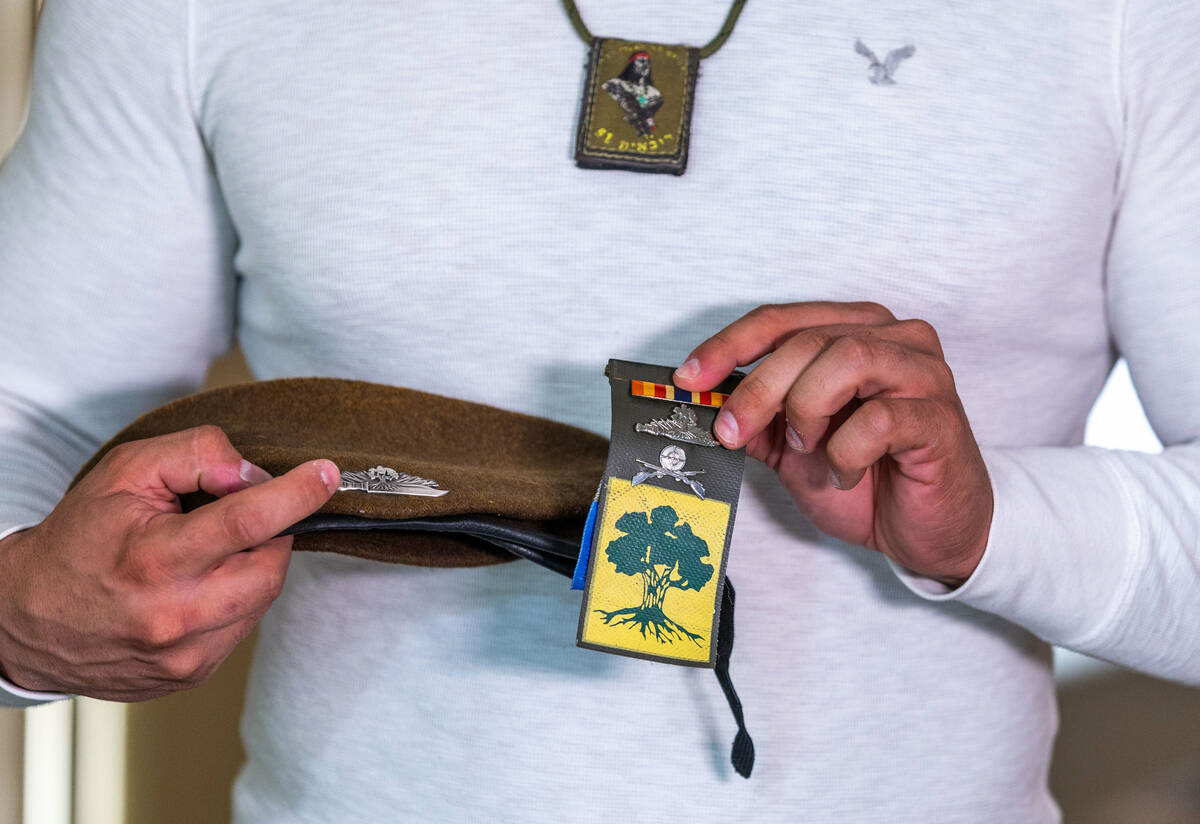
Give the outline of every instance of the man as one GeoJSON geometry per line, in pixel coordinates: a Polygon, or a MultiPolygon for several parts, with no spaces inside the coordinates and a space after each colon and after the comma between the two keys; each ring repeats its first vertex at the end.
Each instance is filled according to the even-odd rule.
{"type": "MultiPolygon", "coordinates": [[[[0,524],[0,656],[14,695],[40,701],[68,691],[134,701],[200,682],[276,600],[263,625],[242,731],[250,757],[234,792],[238,820],[1051,822],[1059,816],[1045,784],[1056,715],[1048,640],[1187,683],[1199,683],[1200,399],[1195,213],[1200,127],[1192,62],[1200,41],[1200,9],[1183,1],[1088,5],[1022,0],[999,9],[923,4],[751,3],[725,47],[702,65],[688,171],[682,178],[574,168],[568,156],[585,52],[555,3],[525,0],[463,8],[434,3],[54,2],[44,12],[28,130],[0,175],[0,524]],[[763,357],[721,416],[716,436],[751,453],[728,567],[740,593],[734,671],[759,754],[752,779],[738,780],[725,759],[732,721],[708,673],[579,650],[572,644],[579,597],[530,563],[457,571],[392,567],[336,556],[289,556],[288,541],[270,538],[330,495],[336,468],[320,460],[268,481],[212,429],[193,430],[123,449],[56,506],[69,477],[100,442],[143,410],[198,387],[208,361],[237,337],[256,376],[327,375],[375,380],[488,402],[605,431],[607,358],[681,363],[676,382],[696,391],[763,357]],[[1157,457],[1079,447],[1086,415],[1117,354],[1124,355],[1166,451],[1157,457]],[[889,85],[873,83],[854,43],[882,52],[915,44],[889,85]],[[175,494],[201,487],[224,497],[205,513],[174,515],[175,494]],[[654,226],[654,244],[612,244],[654,226]]],[[[652,7],[623,0],[581,6],[593,31],[666,43],[707,41],[726,10],[718,1],[652,7]]]]}

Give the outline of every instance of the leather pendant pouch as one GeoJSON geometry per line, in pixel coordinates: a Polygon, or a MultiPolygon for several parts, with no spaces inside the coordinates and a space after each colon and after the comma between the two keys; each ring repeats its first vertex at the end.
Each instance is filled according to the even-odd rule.
{"type": "Polygon", "coordinates": [[[576,135],[576,162],[579,167],[594,169],[614,169],[682,175],[686,171],[694,94],[699,68],[699,50],[693,47],[603,38],[593,38],[576,135]]]}

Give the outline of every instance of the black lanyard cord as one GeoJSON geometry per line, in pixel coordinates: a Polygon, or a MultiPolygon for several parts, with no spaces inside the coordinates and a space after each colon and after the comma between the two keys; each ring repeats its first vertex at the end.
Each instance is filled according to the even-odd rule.
{"type": "MultiPolygon", "coordinates": [[[[705,45],[699,50],[699,55],[702,59],[710,56],[718,51],[732,33],[742,10],[747,0],[734,0],[718,33],[705,45]]],[[[594,38],[584,22],[574,0],[562,0],[564,8],[574,28],[584,42],[590,46],[594,38]]]]}

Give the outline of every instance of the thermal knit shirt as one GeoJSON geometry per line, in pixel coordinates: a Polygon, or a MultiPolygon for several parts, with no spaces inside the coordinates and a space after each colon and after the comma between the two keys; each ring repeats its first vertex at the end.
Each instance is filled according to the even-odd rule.
{"type": "MultiPolygon", "coordinates": [[[[608,358],[677,365],[704,339],[757,305],[811,300],[872,301],[935,326],[990,475],[996,505],[985,555],[971,578],[955,590],[890,565],[880,554],[825,537],[801,516],[769,468],[749,462],[727,569],[739,592],[732,669],[758,753],[752,778],[739,778],[728,761],[735,724],[712,672],[582,650],[574,644],[581,597],[562,578],[526,561],[475,569],[425,569],[297,552],[283,593],[263,620],[241,728],[248,757],[233,790],[238,822],[930,822],[1039,824],[1060,819],[1046,782],[1056,719],[1051,642],[1176,681],[1200,684],[1200,4],[1190,0],[872,0],[752,0],[724,48],[700,64],[688,171],[681,177],[576,168],[572,154],[587,51],[556,0],[448,3],[437,0],[48,0],[40,26],[28,128],[0,172],[0,535],[39,523],[98,445],[142,412],[200,387],[211,359],[238,341],[256,377],[333,376],[418,388],[608,432],[608,358]],[[1086,417],[1118,356],[1124,356],[1164,452],[1152,455],[1081,446],[1086,417]],[[909,44],[915,52],[886,71],[855,48],[858,40],[880,58],[909,44]]],[[[719,30],[727,0],[580,0],[581,14],[597,35],[701,45],[719,30]]],[[[54,699],[8,685],[5,703],[54,699]]]]}

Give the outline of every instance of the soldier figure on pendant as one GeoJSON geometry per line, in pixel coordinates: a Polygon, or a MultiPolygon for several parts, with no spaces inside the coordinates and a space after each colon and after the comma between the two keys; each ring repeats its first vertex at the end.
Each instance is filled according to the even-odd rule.
{"type": "Polygon", "coordinates": [[[664,103],[661,92],[652,84],[650,57],[647,52],[639,51],[631,56],[627,65],[619,77],[606,81],[602,87],[621,107],[625,114],[625,120],[633,126],[640,137],[648,137],[657,129],[654,116],[664,103]]]}

